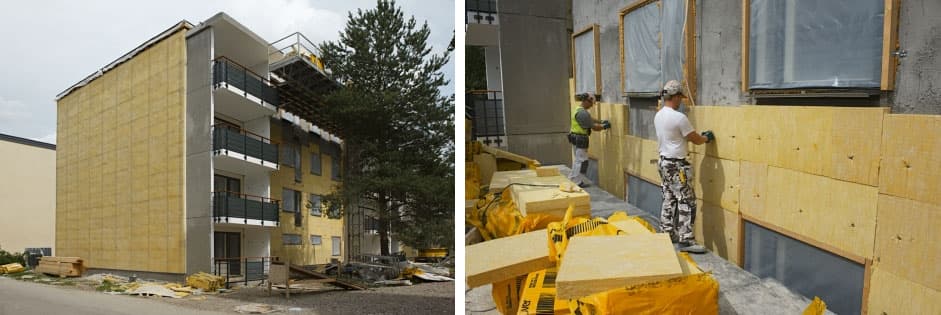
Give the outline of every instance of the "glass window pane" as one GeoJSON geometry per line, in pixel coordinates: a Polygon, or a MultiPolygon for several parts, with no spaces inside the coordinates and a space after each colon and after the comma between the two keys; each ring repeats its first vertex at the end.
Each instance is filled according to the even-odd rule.
{"type": "Polygon", "coordinates": [[[335,256],[339,256],[341,253],[341,238],[339,237],[334,236],[333,238],[332,236],[332,255],[335,256]]]}
{"type": "Polygon", "coordinates": [[[588,92],[597,93],[596,81],[595,44],[594,32],[590,30],[579,35],[574,38],[575,46],[575,61],[576,81],[575,92],[578,93],[588,92]]]}

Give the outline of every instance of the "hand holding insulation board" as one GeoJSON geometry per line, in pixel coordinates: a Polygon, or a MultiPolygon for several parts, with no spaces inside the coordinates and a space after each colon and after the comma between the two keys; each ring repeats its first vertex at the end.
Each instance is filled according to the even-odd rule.
{"type": "Polygon", "coordinates": [[[568,299],[582,297],[595,293],[642,283],[672,278],[684,274],[668,235],[663,233],[643,235],[573,237],[568,245],[560,267],[557,282],[557,297],[568,299]]]}

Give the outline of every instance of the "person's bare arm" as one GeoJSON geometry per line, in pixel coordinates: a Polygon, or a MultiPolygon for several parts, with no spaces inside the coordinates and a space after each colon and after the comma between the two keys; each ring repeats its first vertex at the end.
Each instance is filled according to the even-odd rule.
{"type": "Polygon", "coordinates": [[[600,131],[604,130],[604,129],[602,124],[596,121],[593,125],[591,129],[595,131],[600,131]]]}
{"type": "Polygon", "coordinates": [[[692,142],[697,145],[699,145],[703,144],[707,142],[708,138],[707,138],[694,130],[685,136],[685,137],[688,141],[692,142]]]}

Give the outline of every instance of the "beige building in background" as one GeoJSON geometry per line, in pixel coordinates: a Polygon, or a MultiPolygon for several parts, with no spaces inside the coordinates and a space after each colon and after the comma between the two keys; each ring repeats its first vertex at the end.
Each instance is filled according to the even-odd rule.
{"type": "Polygon", "coordinates": [[[0,179],[0,200],[4,200],[0,211],[0,249],[10,252],[23,252],[25,248],[53,248],[55,241],[56,145],[0,134],[0,179]]]}

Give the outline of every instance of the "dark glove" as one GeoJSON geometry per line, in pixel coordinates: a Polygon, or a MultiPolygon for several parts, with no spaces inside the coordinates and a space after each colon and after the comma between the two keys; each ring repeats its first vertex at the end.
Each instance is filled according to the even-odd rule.
{"type": "Polygon", "coordinates": [[[707,139],[706,143],[709,143],[715,141],[715,137],[712,131],[710,130],[706,130],[708,131],[701,132],[702,136],[706,137],[707,139]]]}
{"type": "Polygon", "coordinates": [[[602,124],[603,129],[610,129],[611,127],[611,125],[609,121],[607,120],[603,120],[601,124],[602,124]]]}

